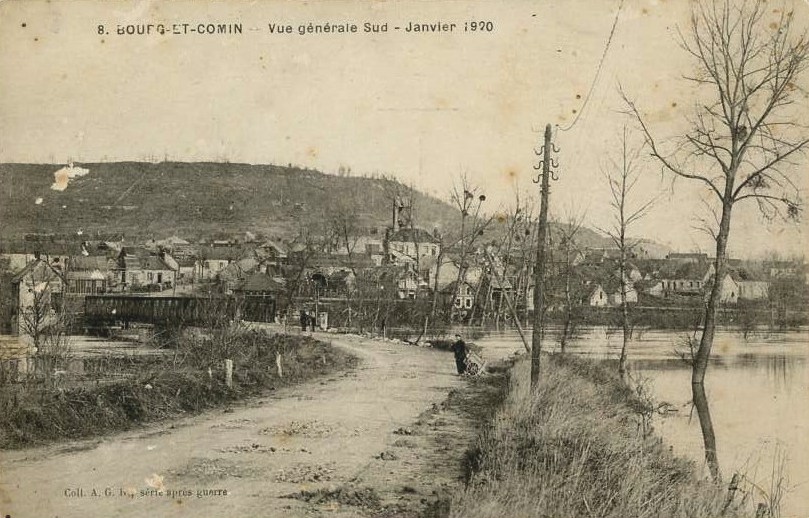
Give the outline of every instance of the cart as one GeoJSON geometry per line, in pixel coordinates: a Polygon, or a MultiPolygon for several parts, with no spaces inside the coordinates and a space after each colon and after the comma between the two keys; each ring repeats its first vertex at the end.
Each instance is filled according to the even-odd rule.
{"type": "Polygon", "coordinates": [[[466,354],[466,367],[465,374],[472,376],[476,376],[481,375],[485,370],[486,361],[478,354],[472,350],[468,350],[466,354]]]}

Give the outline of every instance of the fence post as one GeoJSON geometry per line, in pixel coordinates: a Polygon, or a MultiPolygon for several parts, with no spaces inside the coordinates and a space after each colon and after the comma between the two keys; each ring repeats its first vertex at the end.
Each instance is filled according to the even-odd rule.
{"type": "Polygon", "coordinates": [[[232,389],[233,360],[229,359],[225,359],[225,382],[227,387],[232,389]]]}

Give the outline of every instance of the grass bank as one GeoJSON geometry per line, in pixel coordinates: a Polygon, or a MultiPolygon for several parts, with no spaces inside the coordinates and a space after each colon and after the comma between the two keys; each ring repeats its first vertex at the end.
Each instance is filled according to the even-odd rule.
{"type": "Polygon", "coordinates": [[[358,359],[341,350],[307,336],[273,335],[260,331],[242,331],[213,337],[187,335],[179,336],[169,354],[159,357],[135,357],[104,362],[104,367],[124,363],[126,379],[89,386],[79,386],[66,389],[21,383],[13,387],[3,387],[0,399],[0,449],[25,447],[58,440],[84,438],[130,429],[144,423],[169,418],[191,415],[285,386],[300,383],[316,377],[355,366],[358,359]],[[224,358],[233,360],[232,386],[225,384],[224,358]]]}
{"type": "Polygon", "coordinates": [[[742,516],[749,514],[734,502],[729,502],[727,489],[699,477],[693,463],[674,456],[644,424],[644,406],[613,372],[603,364],[568,356],[555,355],[544,360],[541,387],[532,395],[528,389],[530,363],[520,358],[505,375],[508,383],[498,383],[507,394],[467,457],[467,486],[465,491],[453,498],[448,515],[456,518],[497,517],[693,517],[742,516]]]}

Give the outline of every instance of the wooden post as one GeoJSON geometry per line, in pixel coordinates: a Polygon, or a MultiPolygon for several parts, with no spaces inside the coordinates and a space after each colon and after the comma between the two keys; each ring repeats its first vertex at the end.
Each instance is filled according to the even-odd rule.
{"type": "Polygon", "coordinates": [[[231,359],[225,359],[225,383],[228,388],[232,388],[233,362],[231,359]]]}

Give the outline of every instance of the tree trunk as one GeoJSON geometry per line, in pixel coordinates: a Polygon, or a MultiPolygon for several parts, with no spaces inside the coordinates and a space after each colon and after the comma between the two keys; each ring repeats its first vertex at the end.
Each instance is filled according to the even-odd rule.
{"type": "Polygon", "coordinates": [[[719,230],[716,239],[716,256],[714,264],[714,280],[706,307],[705,318],[705,324],[699,347],[695,357],[692,372],[692,385],[703,385],[715,333],[716,320],[721,297],[722,282],[726,272],[726,251],[731,219],[732,202],[725,201],[723,205],[722,215],[719,230]]]}
{"type": "Polygon", "coordinates": [[[439,244],[440,250],[437,259],[436,265],[435,278],[433,284],[433,293],[432,304],[430,314],[430,319],[434,321],[437,309],[437,305],[439,294],[439,276],[443,260],[443,242],[439,244]]]}
{"type": "Polygon", "coordinates": [[[619,366],[618,370],[621,378],[625,380],[627,368],[627,348],[629,336],[629,324],[627,302],[627,286],[625,274],[626,266],[626,253],[625,236],[622,228],[621,239],[619,274],[620,278],[621,299],[622,321],[622,347],[619,362],[619,366]]]}
{"type": "Polygon", "coordinates": [[[716,438],[711,418],[708,401],[703,384],[692,384],[693,394],[693,402],[696,407],[703,438],[705,453],[705,458],[714,481],[721,482],[721,474],[719,466],[717,453],[716,438]]]}
{"type": "Polygon", "coordinates": [[[695,356],[692,371],[692,397],[697,410],[703,437],[705,452],[705,457],[714,480],[720,481],[721,477],[716,450],[716,440],[704,387],[704,380],[715,334],[716,320],[722,293],[722,284],[726,271],[726,251],[730,225],[732,202],[724,201],[719,230],[716,239],[716,251],[714,280],[706,307],[705,318],[705,324],[697,353],[695,356]]]}
{"type": "Polygon", "coordinates": [[[571,295],[571,288],[570,284],[571,268],[569,241],[566,245],[566,257],[565,284],[565,319],[560,342],[560,349],[562,354],[566,354],[566,348],[572,320],[571,295]]]}

